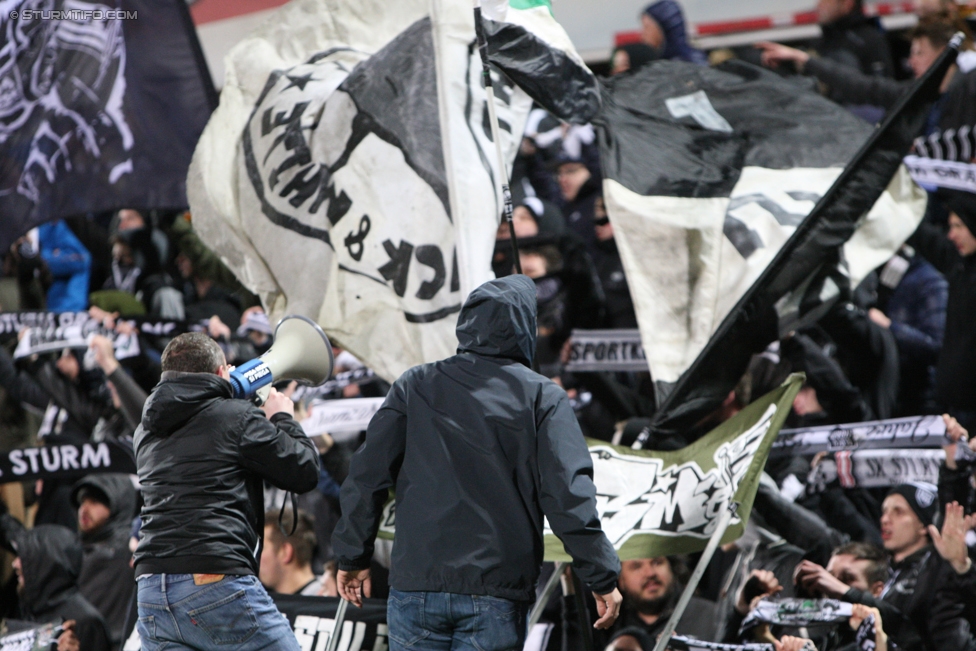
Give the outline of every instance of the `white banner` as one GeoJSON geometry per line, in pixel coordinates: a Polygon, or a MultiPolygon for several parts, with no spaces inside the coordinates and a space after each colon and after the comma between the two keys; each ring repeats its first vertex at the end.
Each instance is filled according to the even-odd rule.
{"type": "Polygon", "coordinates": [[[927,158],[911,155],[905,157],[904,163],[915,182],[922,186],[935,186],[966,191],[976,194],[976,164],[927,158]]]}
{"type": "Polygon", "coordinates": [[[835,454],[833,459],[824,459],[811,471],[808,481],[809,486],[821,490],[836,479],[843,488],[852,488],[856,486],[869,488],[894,486],[902,483],[919,482],[938,484],[939,468],[946,458],[942,449],[875,449],[873,450],[842,451],[835,454]]]}
{"type": "Polygon", "coordinates": [[[52,328],[26,328],[14,352],[14,358],[18,359],[37,354],[60,351],[66,348],[87,350],[94,335],[103,335],[112,340],[116,359],[121,360],[137,356],[140,352],[138,334],[128,335],[105,329],[99,321],[90,318],[84,313],[77,313],[83,317],[74,322],[52,328]]]}
{"type": "Polygon", "coordinates": [[[325,400],[313,401],[309,406],[309,416],[300,423],[307,436],[314,436],[329,433],[337,443],[354,439],[356,434],[366,429],[369,422],[384,402],[385,398],[357,398],[353,399],[325,400]]]}
{"type": "Polygon", "coordinates": [[[570,356],[566,369],[573,372],[602,371],[628,371],[645,372],[649,370],[638,329],[598,330],[576,330],[572,331],[570,356]]]}
{"type": "Polygon", "coordinates": [[[929,448],[940,447],[951,442],[945,437],[946,429],[942,417],[938,415],[928,415],[885,420],[797,429],[783,429],[773,445],[770,457],[801,455],[811,455],[821,452],[834,452],[842,450],[906,448],[929,448]]]}

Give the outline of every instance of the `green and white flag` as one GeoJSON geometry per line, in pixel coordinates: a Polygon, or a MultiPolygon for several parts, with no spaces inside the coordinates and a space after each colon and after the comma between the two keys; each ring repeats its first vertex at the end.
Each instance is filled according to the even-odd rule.
{"type": "MultiPolygon", "coordinates": [[[[601,525],[622,560],[695,552],[703,549],[714,532],[721,514],[731,501],[739,503],[738,511],[721,542],[730,542],[741,536],[750,514],[760,477],[771,447],[803,382],[802,374],[793,374],[782,386],[759,399],[691,445],[673,452],[639,450],[588,440],[594,466],[594,479],[601,525]]],[[[570,561],[561,542],[546,526],[546,561],[570,561]]]]}
{"type": "MultiPolygon", "coordinates": [[[[752,403],[738,414],[686,448],[671,452],[637,450],[588,439],[589,449],[593,459],[598,511],[603,529],[623,560],[693,552],[703,549],[714,530],[720,516],[731,500],[739,504],[737,513],[723,538],[723,543],[737,539],[742,533],[749,517],[761,474],[770,450],[804,380],[803,374],[793,374],[780,387],[752,403]]],[[[545,560],[550,561],[567,561],[571,559],[545,522],[545,560]]],[[[395,506],[392,493],[381,517],[378,538],[393,539],[395,531],[395,506]]]]}

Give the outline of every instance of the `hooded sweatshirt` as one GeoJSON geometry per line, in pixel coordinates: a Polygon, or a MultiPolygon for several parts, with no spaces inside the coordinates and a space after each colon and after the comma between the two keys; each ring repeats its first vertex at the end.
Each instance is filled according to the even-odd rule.
{"type": "Polygon", "coordinates": [[[460,312],[457,326],[458,354],[448,359],[411,368],[395,384],[367,429],[365,444],[355,453],[341,495],[342,517],[332,538],[341,571],[368,568],[379,523],[390,487],[396,490],[396,537],[390,577],[391,587],[403,591],[430,591],[491,596],[518,601],[532,601],[543,555],[543,517],[547,517],[553,531],[561,538],[581,579],[601,595],[613,590],[620,567],[616,553],[602,531],[596,509],[592,461],[564,390],[527,367],[535,354],[536,293],[533,281],[519,274],[491,281],[473,290],[460,312]]]}
{"type": "Polygon", "coordinates": [[[82,564],[82,549],[76,535],[67,528],[57,525],[40,525],[28,530],[9,514],[0,515],[0,545],[13,551],[21,561],[24,585],[20,593],[21,619],[42,624],[57,623],[72,619],[76,621],[75,632],[84,651],[107,651],[111,648],[107,628],[101,615],[79,592],[77,583],[82,564]]]}
{"type": "Polygon", "coordinates": [[[72,489],[72,503],[77,508],[79,504],[79,494],[83,489],[94,490],[106,497],[110,515],[108,521],[96,530],[88,533],[80,533],[83,549],[83,561],[78,583],[81,593],[104,617],[109,629],[113,645],[119,646],[135,583],[134,573],[130,563],[132,554],[129,548],[129,541],[132,519],[135,515],[136,497],[132,482],[127,474],[91,474],[78,481],[72,489]]]}

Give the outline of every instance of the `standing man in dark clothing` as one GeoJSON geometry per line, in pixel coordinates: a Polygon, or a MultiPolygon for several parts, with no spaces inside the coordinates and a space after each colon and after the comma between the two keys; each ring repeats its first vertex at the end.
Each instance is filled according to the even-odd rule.
{"type": "Polygon", "coordinates": [[[912,246],[945,276],[949,287],[944,339],[936,370],[936,400],[940,407],[952,415],[969,431],[976,431],[976,354],[976,237],[976,194],[960,191],[945,192],[945,203],[950,212],[948,236],[932,224],[924,221],[907,242],[912,246]]]}
{"type": "Polygon", "coordinates": [[[136,552],[135,569],[138,585],[139,632],[143,650],[233,648],[241,650],[272,648],[299,651],[298,641],[257,578],[264,526],[263,480],[283,490],[306,492],[315,489],[319,476],[319,457],[314,445],[293,418],[293,402],[273,389],[261,411],[248,401],[233,399],[229,367],[218,344],[204,333],[187,333],[173,339],[162,353],[162,379],[150,395],[134,439],[137,468],[143,496],[141,539],[136,552]]]}
{"type": "Polygon", "coordinates": [[[592,462],[566,394],[554,383],[529,369],[535,353],[536,299],[534,283],[523,274],[490,281],[473,290],[460,312],[457,329],[459,354],[440,362],[414,367],[400,377],[368,427],[365,443],[354,456],[341,496],[342,516],[332,540],[337,557],[339,594],[359,606],[361,589],[369,597],[369,565],[383,507],[391,488],[395,488],[397,528],[390,578],[391,589],[388,604],[391,649],[448,649],[469,644],[486,651],[523,648],[529,604],[533,601],[544,550],[543,529],[544,517],[574,560],[574,569],[595,594],[600,615],[597,629],[613,624],[622,599],[615,586],[620,566],[615,551],[601,529],[596,507],[592,462]]]}
{"type": "MultiPolygon", "coordinates": [[[[903,651],[961,651],[967,649],[970,638],[970,627],[964,616],[964,604],[947,592],[957,581],[956,572],[932,545],[929,529],[938,510],[937,488],[932,484],[912,483],[895,486],[884,501],[881,522],[883,544],[890,557],[891,575],[878,598],[868,592],[852,587],[844,594],[828,594],[846,601],[880,609],[885,615],[884,628],[903,651]],[[891,609],[895,609],[902,617],[893,616],[891,609]]],[[[809,586],[812,577],[820,568],[801,565],[796,581],[809,586]]]]}
{"type": "Polygon", "coordinates": [[[135,585],[134,574],[130,562],[132,555],[129,545],[132,520],[135,514],[136,500],[135,489],[129,476],[124,474],[107,473],[89,475],[76,482],[71,492],[71,501],[78,510],[78,527],[83,547],[83,561],[78,583],[81,593],[103,616],[107,624],[113,647],[118,649],[122,642],[123,631],[135,585]]]}
{"type": "Polygon", "coordinates": [[[0,545],[16,554],[13,566],[18,578],[18,590],[22,620],[40,624],[60,624],[64,621],[74,620],[74,631],[82,651],[111,651],[111,646],[105,621],[96,609],[80,594],[77,583],[82,565],[82,549],[75,533],[60,525],[40,525],[29,530],[7,513],[4,503],[0,499],[0,545]]]}

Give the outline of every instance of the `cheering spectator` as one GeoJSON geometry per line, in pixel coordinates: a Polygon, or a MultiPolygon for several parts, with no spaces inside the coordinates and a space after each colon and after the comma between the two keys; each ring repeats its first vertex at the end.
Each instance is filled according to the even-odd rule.
{"type": "Polygon", "coordinates": [[[78,510],[78,528],[83,548],[83,560],[78,582],[80,592],[101,614],[105,620],[113,647],[118,648],[122,641],[123,630],[135,585],[134,572],[130,564],[129,535],[132,519],[135,515],[136,495],[131,479],[125,474],[92,474],[78,481],[72,489],[72,502],[78,510]]]}
{"type": "MultiPolygon", "coordinates": [[[[894,618],[885,613],[885,606],[893,606],[905,620],[896,620],[889,633],[900,649],[925,649],[929,651],[966,648],[970,637],[969,625],[962,616],[962,605],[945,591],[955,584],[955,572],[952,565],[939,555],[932,546],[928,527],[932,524],[938,509],[937,488],[931,484],[914,483],[895,486],[884,501],[881,525],[884,548],[890,555],[893,575],[878,598],[870,594],[852,589],[843,595],[843,599],[881,609],[888,627],[894,618]]],[[[797,578],[802,582],[808,579],[803,572],[797,578]]]]}

